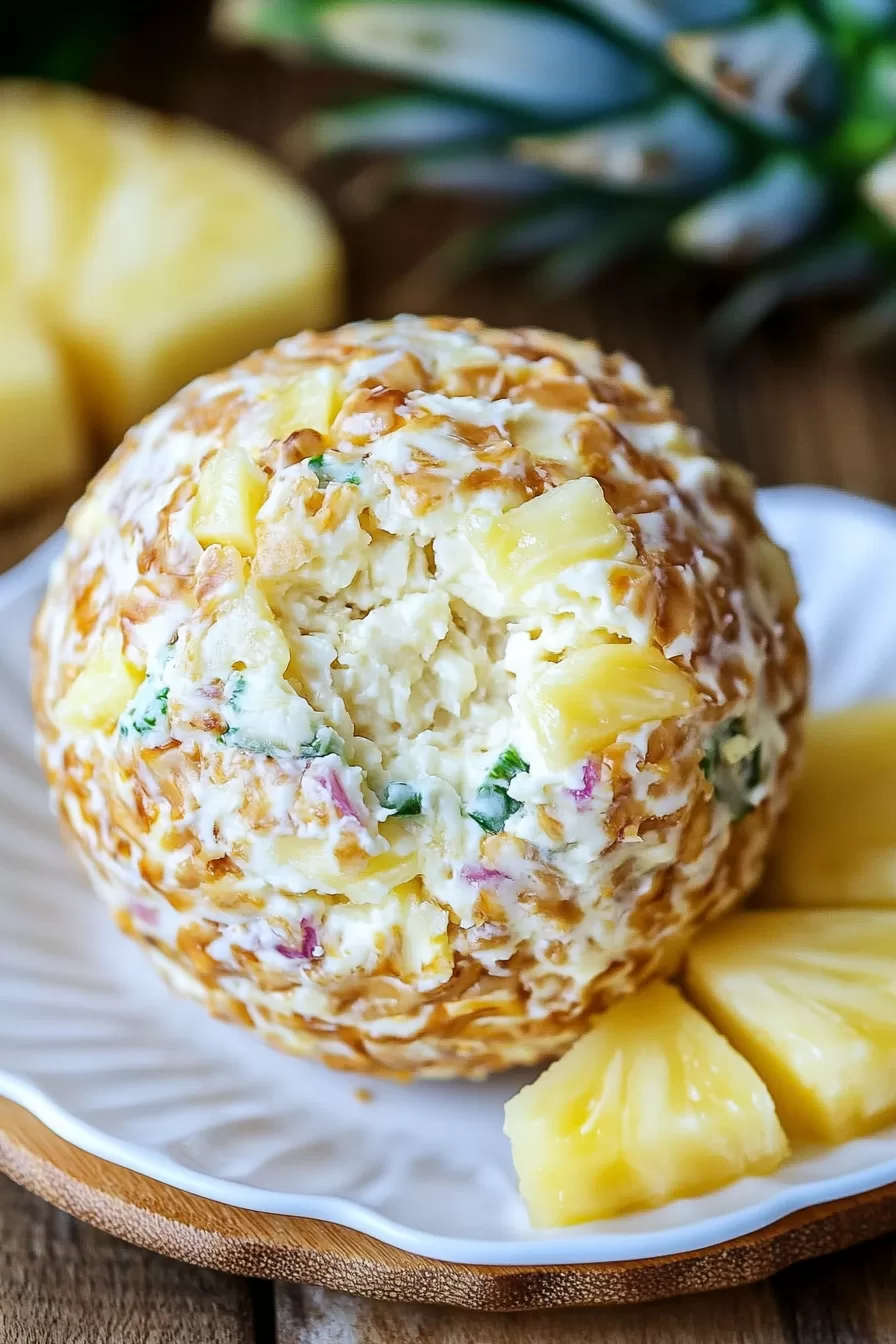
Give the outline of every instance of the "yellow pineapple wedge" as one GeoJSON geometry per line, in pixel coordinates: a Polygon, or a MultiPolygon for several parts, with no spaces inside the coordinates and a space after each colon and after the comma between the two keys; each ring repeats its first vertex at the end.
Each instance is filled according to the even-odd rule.
{"type": "Polygon", "coordinates": [[[686,966],[686,985],[694,1000],[762,1076],[771,1091],[786,1129],[794,1137],[840,1142],[882,1125],[896,1115],[896,911],[876,910],[758,911],[740,913],[705,933],[690,950],[686,966]]]}
{"type": "Polygon", "coordinates": [[[49,494],[75,484],[83,474],[84,432],[68,374],[52,342],[24,305],[0,298],[0,505],[12,508],[36,496],[49,494]]]}
{"type": "Polygon", "coordinates": [[[614,1005],[568,1053],[507,1103],[505,1124],[522,1193],[534,1226],[548,1227],[575,1224],[705,1193],[746,1175],[771,1172],[788,1156],[788,1145],[767,1088],[752,1068],[675,988],[656,983],[614,1005]]]}
{"type": "MultiPolygon", "coordinates": [[[[191,379],[306,326],[328,326],[337,316],[341,297],[342,257],[339,240],[317,200],[251,149],[191,123],[173,121],[75,89],[21,81],[0,81],[0,306],[27,312],[22,339],[32,347],[34,325],[58,347],[57,364],[69,370],[84,419],[111,449],[128,427],[191,379]]],[[[34,430],[26,416],[4,421],[0,438],[0,509],[18,504],[30,489],[63,482],[53,443],[46,467],[5,468],[33,455],[34,430]]],[[[71,400],[57,435],[84,443],[71,400]]]]}
{"type": "Polygon", "coordinates": [[[256,516],[266,494],[267,478],[239,445],[228,445],[216,453],[201,469],[192,522],[192,531],[202,546],[215,544],[232,545],[245,557],[254,555],[256,547],[256,516]]]}
{"type": "Polygon", "coordinates": [[[627,540],[626,531],[605,500],[600,484],[592,478],[582,477],[568,482],[510,510],[483,528],[477,527],[475,515],[468,532],[472,544],[480,553],[497,586],[510,598],[516,598],[538,583],[554,579],[571,566],[584,561],[609,558],[619,553],[627,540]]]}
{"type": "Polygon", "coordinates": [[[83,667],[57,706],[56,715],[58,721],[73,729],[83,731],[96,728],[111,729],[144,679],[144,675],[124,657],[120,630],[111,627],[104,634],[96,651],[83,667]]]}
{"type": "Polygon", "coordinates": [[[24,294],[35,303],[44,317],[53,317],[63,285],[86,243],[96,207],[125,152],[129,115],[117,108],[118,118],[111,117],[106,103],[92,95],[69,87],[14,80],[0,82],[0,273],[0,292],[24,294]]]}
{"type": "Polygon", "coordinates": [[[804,768],[780,830],[765,886],[769,904],[812,907],[885,906],[896,908],[896,701],[865,704],[812,719],[807,726],[804,768]]]}
{"type": "Polygon", "coordinates": [[[250,149],[194,126],[147,123],[143,138],[108,187],[93,218],[89,241],[61,295],[59,327],[75,358],[107,436],[112,440],[192,377],[307,325],[327,325],[335,318],[339,300],[341,253],[330,224],[317,202],[250,149]]]}
{"type": "Polygon", "coordinates": [[[536,674],[520,698],[522,709],[547,761],[561,768],[605,748],[622,732],[650,722],[686,715],[697,703],[696,691],[687,674],[655,648],[628,644],[606,644],[575,651],[536,674]]]}

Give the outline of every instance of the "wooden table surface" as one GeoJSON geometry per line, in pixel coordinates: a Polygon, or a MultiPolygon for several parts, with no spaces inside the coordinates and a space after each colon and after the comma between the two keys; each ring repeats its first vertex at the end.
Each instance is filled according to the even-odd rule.
{"type": "MultiPolygon", "coordinates": [[[[662,1340],[762,1344],[880,1344],[896,1342],[896,1236],[788,1270],[763,1285],[649,1306],[515,1316],[481,1316],[454,1310],[383,1305],[326,1292],[234,1278],[181,1265],[119,1242],[72,1220],[0,1177],[0,1344],[337,1344],[510,1344],[515,1341],[574,1344],[599,1338],[605,1344],[647,1344],[662,1340]]],[[[830,310],[808,309],[778,319],[725,365],[708,359],[699,339],[700,325],[718,288],[632,266],[589,292],[561,302],[537,303],[516,274],[488,275],[435,299],[412,266],[432,249],[446,227],[467,217],[460,205],[397,201],[376,221],[346,223],[352,270],[349,316],[385,316],[399,306],[477,315],[496,323],[538,323],[597,338],[642,360],[655,379],[674,385],[681,405],[727,454],[749,465],[762,485],[812,481],[896,502],[896,357],[892,351],[859,362],[845,362],[831,349],[823,331],[830,310]]],[[[117,52],[100,83],[157,106],[193,113],[273,148],[293,117],[314,98],[334,100],[358,89],[342,76],[290,72],[258,55],[218,51],[201,37],[201,24],[178,9],[177,17],[161,21],[117,52]]],[[[0,564],[10,564],[57,524],[66,502],[60,502],[0,530],[0,564]]],[[[341,176],[330,168],[315,172],[318,186],[336,204],[341,176]]]]}

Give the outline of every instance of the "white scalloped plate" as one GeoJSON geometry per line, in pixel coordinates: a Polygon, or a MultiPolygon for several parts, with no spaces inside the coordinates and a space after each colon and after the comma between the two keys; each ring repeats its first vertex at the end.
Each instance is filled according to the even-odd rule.
{"type": "MultiPolygon", "coordinates": [[[[279,1055],[239,1029],[210,1020],[197,1005],[171,997],[133,945],[119,935],[60,846],[33,755],[27,681],[29,631],[56,539],[0,581],[4,636],[0,650],[0,831],[0,1093],[23,1105],[66,1140],[110,1161],[202,1196],[254,1210],[310,1216],[358,1229],[411,1252],[456,1262],[509,1265],[583,1263],[643,1258],[698,1249],[756,1230],[796,1210],[896,1182],[896,1127],[833,1149],[801,1152],[773,1176],[743,1180],[709,1196],[556,1234],[530,1232],[516,1189],[502,1122],[502,1103],[524,1081],[519,1074],[483,1084],[370,1084],[374,1101],[363,1105],[354,1094],[360,1080],[279,1055]]],[[[896,566],[896,511],[819,489],[788,488],[763,494],[762,506],[771,531],[792,551],[804,594],[803,619],[814,657],[816,704],[825,707],[896,693],[896,605],[890,593],[896,566]]]]}

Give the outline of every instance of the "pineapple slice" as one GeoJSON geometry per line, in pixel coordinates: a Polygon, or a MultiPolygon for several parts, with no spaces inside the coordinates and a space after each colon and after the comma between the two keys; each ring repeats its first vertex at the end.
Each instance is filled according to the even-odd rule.
{"type": "Polygon", "coordinates": [[[0,303],[0,508],[16,507],[34,496],[73,484],[80,476],[85,453],[84,434],[68,377],[56,350],[25,308],[14,301],[0,303]]]}
{"type": "Polygon", "coordinates": [[[802,906],[896,906],[896,701],[863,705],[810,720],[806,736],[804,768],[778,836],[767,884],[772,903],[802,906]]]}
{"type": "Polygon", "coordinates": [[[340,403],[339,393],[340,383],[338,372],[332,365],[322,365],[309,370],[278,397],[274,420],[271,427],[272,437],[282,439],[298,429],[309,428],[326,437],[338,411],[340,403]]]}
{"type": "Polygon", "coordinates": [[[20,81],[6,81],[0,93],[0,241],[0,291],[14,291],[32,298],[45,318],[52,319],[55,298],[86,241],[94,209],[119,162],[129,120],[122,114],[120,122],[110,119],[101,100],[73,88],[20,81]]]}
{"type": "Polygon", "coordinates": [[[334,315],[341,254],[325,216],[315,201],[248,149],[198,128],[160,126],[148,121],[143,144],[110,185],[95,216],[88,245],[61,299],[59,321],[108,436],[113,439],[188,379],[310,323],[328,323],[334,315]]]}
{"type": "MultiPolygon", "coordinates": [[[[88,416],[111,442],[190,378],[305,325],[329,325],[340,300],[342,261],[339,242],[318,202],[248,148],[186,123],[176,123],[82,92],[55,86],[9,81],[0,92],[0,291],[28,304],[44,329],[59,343],[88,416]]],[[[0,477],[0,506],[54,477],[58,444],[75,438],[68,396],[48,439],[49,463],[45,472],[29,438],[2,433],[5,454],[16,463],[0,477]]],[[[35,337],[24,317],[22,343],[31,351],[35,337]]],[[[10,345],[2,324],[3,352],[10,345]]],[[[310,418],[323,421],[320,408],[310,418]]]]}
{"type": "Polygon", "coordinates": [[[579,650],[539,672],[521,695],[521,707],[548,764],[560,769],[604,749],[621,733],[649,722],[685,715],[697,704],[696,692],[688,676],[657,649],[629,644],[607,644],[579,650]]]}
{"type": "Polygon", "coordinates": [[[837,1143],[881,1125],[896,1115],[896,911],[830,911],[750,911],[737,915],[706,934],[690,949],[686,973],[688,990],[713,1021],[746,1056],[766,1080],[789,1134],[837,1143]]]}
{"type": "Polygon", "coordinates": [[[144,679],[143,675],[123,654],[121,633],[117,627],[110,627],[103,635],[97,650],[82,668],[56,708],[56,719],[60,726],[76,731],[112,728],[144,679]]]}
{"type": "Polygon", "coordinates": [[[539,582],[557,578],[565,569],[583,561],[608,558],[619,554],[627,541],[627,533],[607,503],[599,483],[591,477],[582,477],[568,482],[510,510],[484,527],[478,526],[478,519],[469,524],[467,534],[497,586],[509,599],[516,599],[539,582]]]}
{"type": "Polygon", "coordinates": [[[216,543],[234,546],[245,558],[254,555],[256,547],[255,519],[267,491],[267,478],[241,447],[231,446],[218,451],[202,468],[192,517],[192,531],[201,545],[208,546],[216,543]]]}
{"type": "Polygon", "coordinates": [[[534,1226],[564,1226],[709,1192],[740,1177],[774,1170],[788,1156],[788,1145],[766,1087],[749,1065],[673,987],[657,983],[615,1004],[568,1053],[507,1103],[505,1124],[522,1193],[534,1226]]]}

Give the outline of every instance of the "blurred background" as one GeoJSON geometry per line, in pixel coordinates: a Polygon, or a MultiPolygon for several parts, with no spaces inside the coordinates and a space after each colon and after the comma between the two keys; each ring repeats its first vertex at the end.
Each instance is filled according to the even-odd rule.
{"type": "Polygon", "coordinates": [[[725,452],[749,465],[763,484],[816,481],[896,502],[896,0],[559,0],[220,0],[214,4],[178,0],[35,0],[0,16],[0,561],[9,566],[58,525],[68,505],[129,424],[194,375],[299,327],[406,310],[479,316],[490,323],[557,327],[633,354],[725,452]],[[92,93],[199,123],[163,125],[92,93]],[[201,127],[228,133],[251,150],[223,143],[201,127]]]}

